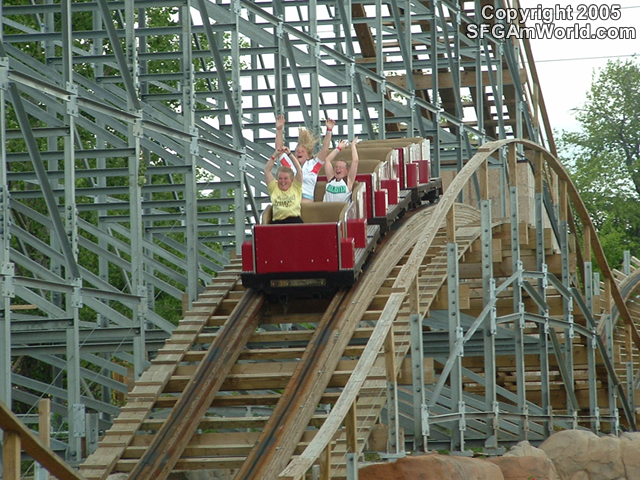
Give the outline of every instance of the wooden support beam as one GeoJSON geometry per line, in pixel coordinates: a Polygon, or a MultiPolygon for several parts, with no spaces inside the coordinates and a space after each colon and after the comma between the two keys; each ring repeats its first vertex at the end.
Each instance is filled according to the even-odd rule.
{"type": "MultiPolygon", "coordinates": [[[[433,88],[432,74],[413,74],[416,90],[427,90],[433,88]]],[[[460,87],[476,87],[476,73],[470,70],[459,72],[459,83],[460,87]]],[[[452,74],[448,72],[438,72],[438,89],[449,89],[454,87],[452,74]]],[[[406,75],[389,76],[386,80],[406,89],[406,75]]],[[[508,70],[503,70],[503,85],[513,85],[513,78],[508,70]]],[[[483,85],[491,85],[489,72],[485,71],[482,74],[482,81],[483,85]]],[[[521,69],[519,81],[526,84],[526,71],[521,69]]]]}
{"type": "Polygon", "coordinates": [[[540,124],[539,119],[539,114],[540,92],[540,88],[538,83],[533,83],[533,103],[530,108],[533,108],[534,117],[533,120],[533,124],[534,128],[538,128],[540,124]]]}
{"type": "Polygon", "coordinates": [[[590,225],[584,225],[583,234],[583,249],[585,261],[591,262],[592,254],[592,240],[591,236],[594,234],[593,230],[590,225]]]}
{"type": "Polygon", "coordinates": [[[508,149],[507,157],[509,169],[509,187],[517,187],[517,144],[509,144],[508,149]]]}
{"type": "Polygon", "coordinates": [[[611,300],[612,298],[612,282],[613,282],[612,278],[605,278],[603,281],[604,285],[604,289],[603,306],[605,313],[611,314],[612,309],[612,304],[611,300]]]}
{"type": "Polygon", "coordinates": [[[568,210],[569,206],[568,203],[567,190],[568,186],[566,180],[560,180],[559,187],[559,196],[558,200],[559,210],[559,220],[562,222],[567,221],[568,217],[568,210]]]}
{"type": "Polygon", "coordinates": [[[357,412],[356,401],[351,406],[345,418],[346,435],[347,445],[347,453],[352,453],[356,454],[358,452],[357,437],[357,412]]]}
{"type": "Polygon", "coordinates": [[[21,477],[21,463],[20,459],[21,455],[21,441],[20,436],[16,431],[4,431],[2,450],[3,468],[3,480],[19,480],[21,477]]]}
{"type": "Polygon", "coordinates": [[[321,458],[321,480],[331,480],[331,461],[332,443],[329,443],[322,453],[321,458]]]}
{"type": "Polygon", "coordinates": [[[420,314],[420,310],[419,299],[420,295],[418,282],[417,275],[414,280],[411,284],[409,288],[409,300],[410,314],[420,314]]]}
{"type": "Polygon", "coordinates": [[[448,243],[456,243],[455,210],[455,205],[452,205],[446,215],[446,231],[447,239],[448,243]]]}
{"type": "Polygon", "coordinates": [[[38,407],[38,417],[39,433],[39,437],[43,445],[50,446],[50,423],[51,401],[47,398],[39,400],[38,407]]]}
{"type": "Polygon", "coordinates": [[[478,170],[479,181],[480,187],[481,200],[489,200],[489,173],[488,160],[485,160],[482,164],[478,170]]]}
{"type": "Polygon", "coordinates": [[[544,179],[543,169],[544,161],[542,152],[536,151],[534,154],[534,177],[535,193],[543,193],[543,177],[544,179]]]}
{"type": "Polygon", "coordinates": [[[390,329],[384,343],[385,356],[385,360],[386,378],[388,382],[396,382],[396,371],[395,352],[394,337],[394,333],[393,329],[390,329]]]}

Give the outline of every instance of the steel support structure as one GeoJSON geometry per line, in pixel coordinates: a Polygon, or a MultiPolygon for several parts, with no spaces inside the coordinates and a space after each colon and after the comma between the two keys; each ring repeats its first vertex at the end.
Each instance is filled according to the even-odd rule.
{"type": "MultiPolygon", "coordinates": [[[[500,446],[523,439],[539,443],[559,428],[587,427],[596,432],[618,433],[623,416],[635,428],[633,412],[633,366],[622,364],[628,378],[624,389],[613,366],[616,361],[612,300],[603,301],[596,311],[594,304],[599,279],[593,276],[591,262],[585,262],[583,282],[570,273],[576,266],[576,233],[569,230],[567,183],[551,173],[541,151],[525,153],[512,144],[504,156],[500,150],[495,152],[495,161],[477,169],[481,193],[488,190],[486,167],[493,166],[494,179],[498,179],[500,169],[504,168],[508,186],[503,195],[508,197],[509,215],[496,231],[492,219],[491,202],[501,203],[495,196],[489,201],[478,198],[481,232],[474,249],[482,249],[476,273],[464,280],[482,301],[483,308],[477,318],[470,317],[461,306],[460,284],[447,286],[447,311],[429,311],[422,322],[430,331],[424,334],[425,350],[435,361],[440,375],[434,386],[426,385],[429,445],[465,452],[465,446],[483,447],[487,452],[501,451],[500,446]],[[510,244],[511,276],[507,278],[504,259],[498,273],[494,269],[492,238],[496,235],[510,244]],[[576,386],[576,367],[588,382],[589,395],[581,395],[576,386]],[[465,358],[484,356],[482,373],[478,372],[481,362],[470,362],[474,370],[459,364],[462,354],[465,358]],[[504,302],[498,307],[501,295],[508,291],[512,300],[512,313],[505,314],[504,302]],[[513,377],[505,381],[497,365],[506,354],[511,359],[501,367],[513,377]],[[555,204],[542,201],[545,190],[555,193],[555,204]],[[604,379],[597,374],[597,364],[609,371],[604,379]],[[469,392],[461,393],[461,387],[470,383],[478,385],[469,392]],[[598,396],[597,378],[608,383],[598,396]],[[531,223],[523,223],[523,206],[530,214],[531,223]],[[589,345],[584,356],[574,345],[589,345]],[[520,194],[521,185],[533,192],[530,196],[520,194]],[[515,388],[505,389],[501,382],[507,382],[515,388]],[[529,250],[528,256],[522,257],[522,248],[529,250]],[[509,235],[499,235],[508,226],[509,235]],[[442,348],[447,338],[449,350],[442,348]],[[600,411],[605,404],[606,414],[600,411]]],[[[462,262],[452,262],[450,250],[447,279],[458,278],[458,271],[471,271],[462,262]]],[[[627,351],[633,351],[630,330],[624,327],[627,351]]],[[[584,239],[585,254],[592,249],[588,226],[584,239]]],[[[612,299],[610,280],[604,284],[603,298],[612,299]]],[[[626,288],[626,296],[635,287],[626,288]]]]}
{"type": "MultiPolygon", "coordinates": [[[[480,1],[462,0],[409,1],[249,0],[113,1],[41,3],[13,0],[1,4],[0,55],[0,262],[2,305],[0,313],[0,401],[29,410],[44,396],[53,396],[52,411],[70,425],[64,440],[70,462],[82,461],[83,409],[101,414],[90,430],[104,431],[118,411],[112,400],[127,391],[125,379],[130,369],[137,379],[180,317],[183,303],[188,306],[239,249],[269,199],[261,172],[274,147],[276,113],[286,116],[285,139],[293,148],[298,126],[319,132],[324,118],[336,119],[335,141],[356,136],[367,139],[422,136],[430,139],[433,176],[454,175],[488,140],[520,137],[548,146],[540,125],[536,77],[524,45],[488,36],[472,36],[469,27],[483,23],[480,1]],[[27,370],[10,371],[20,356],[46,364],[51,371],[50,381],[31,379],[27,370]]],[[[502,344],[492,337],[502,320],[511,329],[509,354],[516,356],[517,394],[510,396],[492,380],[487,384],[482,409],[492,419],[483,441],[488,448],[497,446],[499,425],[509,414],[517,425],[516,438],[527,438],[529,408],[549,421],[552,411],[538,411],[526,398],[523,332],[529,321],[523,303],[524,269],[519,259],[521,221],[515,168],[527,159],[514,148],[487,161],[487,171],[496,172],[510,194],[482,204],[485,299],[484,350],[487,371],[494,372],[502,344]],[[502,283],[491,270],[492,218],[510,217],[513,316],[500,320],[494,309],[502,283]],[[514,398],[509,408],[498,406],[497,396],[514,398]]],[[[470,411],[460,385],[471,373],[455,361],[448,409],[456,416],[454,447],[464,449],[470,411]]],[[[459,286],[457,252],[450,251],[451,284],[449,354],[461,356],[465,331],[456,314],[459,286]]],[[[439,402],[416,385],[419,436],[426,436],[438,414],[428,411],[439,402]]],[[[549,317],[541,311],[539,357],[549,351],[549,317]]],[[[591,417],[598,430],[601,419],[590,369],[591,417]]],[[[547,217],[538,199],[535,234],[541,243],[547,217]]],[[[460,198],[478,206],[490,197],[478,198],[477,184],[460,198]]],[[[571,343],[563,344],[566,367],[571,372],[571,343]]],[[[543,272],[544,242],[540,244],[536,271],[543,272]]],[[[586,298],[590,309],[594,293],[588,278],[586,298]]],[[[565,337],[572,332],[572,321],[563,318],[565,337]]],[[[555,239],[568,256],[568,238],[555,239]]],[[[541,279],[536,285],[544,303],[545,285],[541,279]]],[[[571,317],[571,300],[566,297],[565,317],[571,317]]],[[[573,285],[564,273],[561,281],[567,291],[573,285]]],[[[596,349],[595,333],[589,330],[589,340],[596,349]]],[[[596,356],[589,356],[593,372],[596,356]]]]}

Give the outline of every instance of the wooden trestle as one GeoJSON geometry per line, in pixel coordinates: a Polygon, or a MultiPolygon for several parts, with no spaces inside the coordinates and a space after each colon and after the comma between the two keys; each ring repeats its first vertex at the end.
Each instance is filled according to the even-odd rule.
{"type": "MultiPolygon", "coordinates": [[[[202,367],[224,370],[219,365],[202,363],[224,330],[232,330],[239,318],[238,311],[246,311],[246,302],[256,295],[240,286],[238,265],[232,265],[201,295],[129,394],[121,413],[94,452],[80,468],[86,479],[105,479],[110,473],[133,472],[136,478],[164,478],[171,470],[208,469],[240,469],[237,478],[275,478],[293,456],[303,448],[324,418],[316,413],[319,406],[334,404],[350,375],[385,302],[394,278],[430,213],[430,209],[424,209],[408,217],[398,232],[388,237],[378,248],[378,253],[355,287],[347,292],[338,292],[333,299],[292,300],[285,314],[281,305],[265,303],[253,314],[259,324],[244,344],[235,344],[237,360],[229,367],[224,379],[208,386],[196,382],[202,367]],[[184,415],[185,397],[192,399],[194,390],[203,398],[212,396],[211,411],[242,411],[241,416],[220,416],[206,413],[189,424],[182,424],[183,432],[165,426],[180,424],[177,418],[184,415]],[[256,416],[243,414],[252,410],[261,412],[256,416]]],[[[356,408],[358,447],[362,449],[386,402],[386,375],[383,354],[360,391],[356,408]]],[[[408,347],[408,317],[406,313],[396,320],[394,330],[397,373],[401,371],[408,347]]],[[[345,427],[334,443],[331,459],[334,477],[344,475],[345,427]]],[[[445,277],[446,269],[439,266],[424,272],[435,294],[445,277]]],[[[477,222],[477,213],[465,208],[470,215],[458,215],[459,224],[477,222]]],[[[442,240],[435,248],[432,258],[439,259],[445,244],[442,240]]]]}
{"type": "MultiPolygon", "coordinates": [[[[127,473],[136,480],[165,478],[171,471],[184,470],[222,469],[234,471],[236,479],[275,479],[310,442],[326,418],[323,411],[338,400],[383,310],[395,279],[433,210],[425,207],[406,217],[398,230],[385,238],[356,285],[350,291],[340,291],[330,299],[314,298],[292,299],[286,308],[251,291],[245,291],[239,282],[240,264],[235,261],[202,293],[129,394],[128,400],[95,451],[79,469],[88,480],[106,479],[110,473],[127,473]]],[[[387,380],[392,377],[405,384],[411,383],[406,357],[410,346],[409,302],[406,298],[393,324],[392,345],[387,343],[359,390],[352,411],[336,434],[329,449],[319,455],[327,478],[346,478],[346,451],[363,451],[387,401],[387,380]]],[[[480,227],[479,213],[470,207],[458,204],[456,212],[456,239],[469,290],[463,297],[462,311],[472,314],[482,296],[480,279],[473,272],[478,263],[480,227]]],[[[446,234],[444,230],[437,235],[421,266],[418,280],[421,312],[442,308],[440,294],[447,273],[446,234]]],[[[513,389],[513,370],[498,361],[500,388],[513,389]]],[[[500,243],[501,223],[495,222],[494,231],[496,255],[508,254],[508,242],[500,243]]],[[[522,257],[535,256],[535,243],[525,234],[521,239],[522,257]]],[[[527,400],[535,400],[535,380],[532,376],[527,400]]],[[[465,368],[472,370],[479,357],[464,359],[465,368]]],[[[557,402],[567,401],[558,386],[557,402]]],[[[474,382],[467,383],[468,392],[474,392],[474,382]]],[[[537,330],[529,332],[535,338],[537,330]]]]}

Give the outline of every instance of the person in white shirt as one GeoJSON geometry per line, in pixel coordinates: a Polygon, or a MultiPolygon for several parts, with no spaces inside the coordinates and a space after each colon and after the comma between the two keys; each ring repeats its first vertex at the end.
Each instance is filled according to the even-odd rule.
{"type": "Polygon", "coordinates": [[[323,201],[328,202],[346,202],[350,201],[354,183],[357,175],[358,165],[358,154],[356,146],[358,140],[357,136],[351,143],[351,165],[349,166],[345,160],[340,160],[336,161],[335,165],[332,165],[331,160],[346,145],[346,141],[341,141],[337,148],[330,154],[324,165],[327,181],[326,190],[323,201]]]}
{"type": "MultiPolygon", "coordinates": [[[[317,174],[322,167],[329,152],[329,147],[331,142],[332,130],[335,125],[335,121],[331,119],[327,119],[325,123],[326,127],[326,132],[321,149],[314,157],[313,153],[319,140],[311,131],[305,128],[300,128],[299,131],[298,143],[295,150],[295,156],[302,167],[303,179],[303,185],[302,202],[313,202],[315,186],[317,181],[317,174]]],[[[284,146],[283,130],[285,123],[285,119],[284,115],[278,115],[276,119],[276,150],[280,151],[284,146]]],[[[286,155],[281,155],[279,159],[281,165],[291,168],[295,171],[295,167],[286,155]]]]}

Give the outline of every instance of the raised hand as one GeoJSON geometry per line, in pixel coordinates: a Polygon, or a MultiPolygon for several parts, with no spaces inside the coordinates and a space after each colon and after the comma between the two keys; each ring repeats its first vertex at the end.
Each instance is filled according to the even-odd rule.
{"type": "Polygon", "coordinates": [[[335,120],[331,119],[326,119],[325,124],[327,131],[331,131],[335,125],[335,120]]]}

